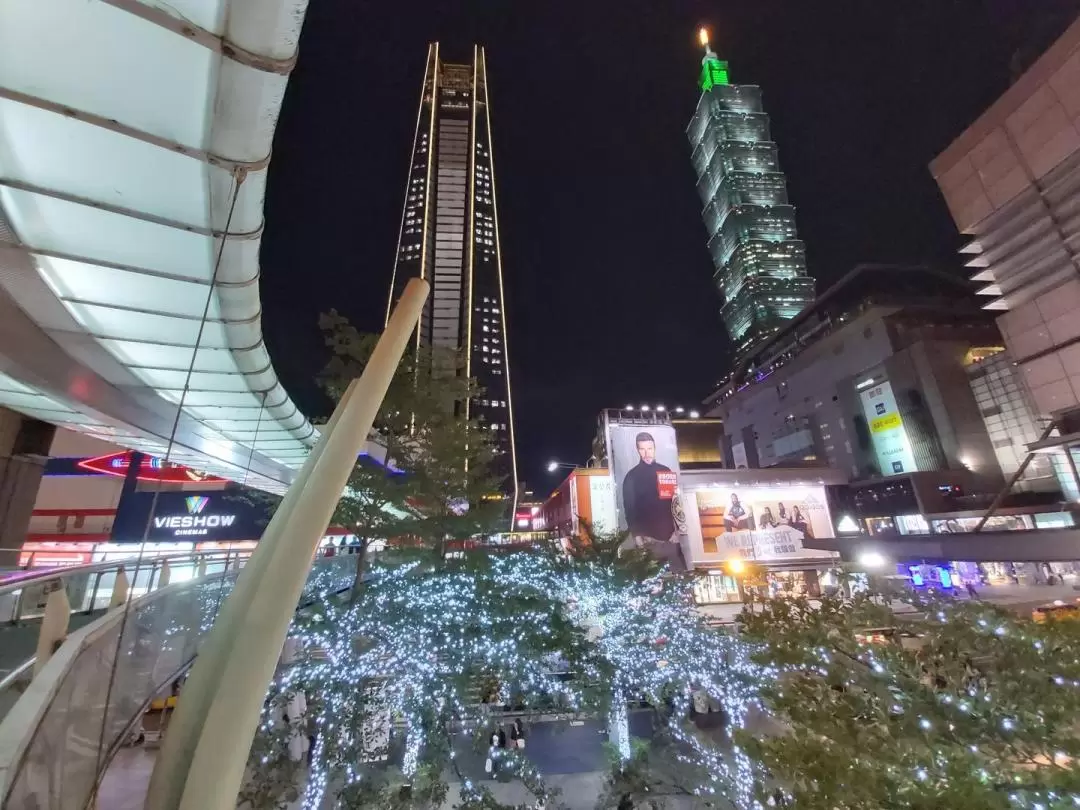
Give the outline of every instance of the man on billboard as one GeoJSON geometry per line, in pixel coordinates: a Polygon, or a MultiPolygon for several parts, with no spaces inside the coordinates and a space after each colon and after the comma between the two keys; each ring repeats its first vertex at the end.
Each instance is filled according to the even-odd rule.
{"type": "Polygon", "coordinates": [[[670,468],[657,462],[655,456],[656,447],[654,437],[649,432],[639,432],[635,441],[639,462],[627,472],[622,483],[623,504],[626,517],[627,527],[631,535],[667,542],[677,530],[672,511],[672,502],[676,494],[677,476],[670,468]]]}

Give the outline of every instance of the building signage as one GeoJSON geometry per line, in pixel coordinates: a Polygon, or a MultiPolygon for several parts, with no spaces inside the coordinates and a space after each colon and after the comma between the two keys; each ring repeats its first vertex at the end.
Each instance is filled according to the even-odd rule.
{"type": "MultiPolygon", "coordinates": [[[[141,460],[136,476],[140,481],[178,483],[225,483],[225,479],[165,461],[157,457],[145,455],[141,460]]],[[[130,468],[133,454],[130,450],[102,456],[79,460],[76,466],[82,471],[125,478],[130,468]]]]}
{"type": "Polygon", "coordinates": [[[236,515],[228,513],[213,513],[206,510],[211,498],[204,496],[189,496],[184,499],[187,513],[182,515],[155,515],[153,519],[155,527],[160,530],[172,530],[175,536],[206,536],[211,529],[228,528],[236,522],[236,515]]]}
{"type": "Polygon", "coordinates": [[[890,383],[886,381],[861,392],[860,396],[880,471],[885,476],[916,471],[916,467],[911,447],[890,383]]]}
{"type": "Polygon", "coordinates": [[[589,497],[591,517],[591,521],[595,531],[600,534],[615,532],[617,524],[614,485],[611,477],[607,475],[593,475],[589,477],[589,497]]]}
{"type": "Polygon", "coordinates": [[[146,492],[127,493],[120,501],[113,527],[113,542],[140,542],[145,532],[147,542],[193,541],[230,542],[259,539],[269,519],[271,506],[256,499],[238,498],[229,490],[216,490],[194,494],[183,492],[164,492],[157,494],[146,492]]]}

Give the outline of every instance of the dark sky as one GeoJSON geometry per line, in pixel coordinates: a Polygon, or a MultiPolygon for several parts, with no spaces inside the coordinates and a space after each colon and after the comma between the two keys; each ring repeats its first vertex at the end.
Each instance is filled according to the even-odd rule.
{"type": "Polygon", "coordinates": [[[467,61],[473,41],[486,45],[520,476],[542,495],[556,482],[542,470],[548,458],[584,462],[599,409],[634,402],[697,404],[728,367],[728,352],[684,129],[697,102],[698,25],[710,26],[716,51],[730,62],[733,82],[761,85],[811,269],[821,291],[858,262],[933,262],[957,268],[958,237],[926,165],[1007,86],[1017,54],[1038,53],[1076,14],[1078,0],[817,0],[687,0],[399,1],[315,0],[310,6],[275,140],[262,253],[263,328],[280,377],[300,406],[313,416],[327,409],[311,379],[325,361],[316,316],[334,306],[363,331],[381,327],[397,237],[427,41],[439,39],[445,59],[467,61]]]}

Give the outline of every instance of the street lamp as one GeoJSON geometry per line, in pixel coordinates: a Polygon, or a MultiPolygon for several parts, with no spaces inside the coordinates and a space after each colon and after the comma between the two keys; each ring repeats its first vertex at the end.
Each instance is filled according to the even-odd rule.
{"type": "Polygon", "coordinates": [[[547,464],[547,471],[551,473],[555,472],[558,468],[577,469],[578,465],[560,462],[553,460],[547,464]]]}

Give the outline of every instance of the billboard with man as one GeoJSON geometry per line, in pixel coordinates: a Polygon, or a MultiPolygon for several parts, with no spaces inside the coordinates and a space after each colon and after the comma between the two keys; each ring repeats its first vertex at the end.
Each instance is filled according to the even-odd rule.
{"type": "Polygon", "coordinates": [[[676,568],[685,568],[679,543],[686,531],[679,491],[678,453],[674,428],[668,424],[641,421],[623,423],[609,421],[607,428],[608,459],[615,490],[619,530],[630,532],[625,546],[646,548],[676,568]]]}

